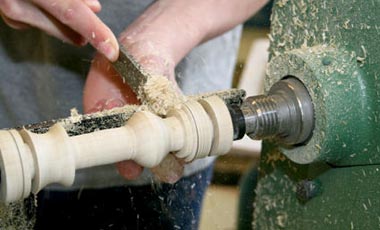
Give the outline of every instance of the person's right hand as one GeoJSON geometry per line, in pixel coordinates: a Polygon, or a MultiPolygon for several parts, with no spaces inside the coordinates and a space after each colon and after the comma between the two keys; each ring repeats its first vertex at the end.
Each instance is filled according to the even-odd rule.
{"type": "Polygon", "coordinates": [[[30,27],[34,27],[39,29],[66,42],[77,45],[82,46],[88,43],[88,42],[111,61],[115,61],[118,57],[119,51],[117,40],[112,32],[95,14],[101,10],[101,6],[98,0],[0,0],[0,14],[6,24],[15,29],[25,29],[30,27]]]}

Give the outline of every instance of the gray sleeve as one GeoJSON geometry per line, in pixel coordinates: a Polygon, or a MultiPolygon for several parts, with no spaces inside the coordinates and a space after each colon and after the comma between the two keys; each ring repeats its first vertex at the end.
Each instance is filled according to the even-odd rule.
{"type": "Polygon", "coordinates": [[[237,57],[237,53],[240,41],[242,26],[237,26],[236,28],[193,49],[179,64],[176,69],[177,82],[186,95],[191,95],[230,88],[232,83],[233,73],[237,57]]]}

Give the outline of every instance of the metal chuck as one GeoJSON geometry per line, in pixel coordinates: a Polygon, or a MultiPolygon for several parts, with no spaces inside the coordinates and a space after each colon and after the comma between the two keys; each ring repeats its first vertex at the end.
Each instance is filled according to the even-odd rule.
{"type": "Polygon", "coordinates": [[[287,145],[296,145],[305,143],[311,137],[314,126],[314,110],[311,98],[306,88],[303,83],[294,77],[287,77],[274,84],[269,91],[268,95],[263,95],[248,97],[240,107],[230,107],[230,112],[234,126],[234,139],[240,139],[246,134],[253,139],[273,139],[277,142],[287,145]]]}

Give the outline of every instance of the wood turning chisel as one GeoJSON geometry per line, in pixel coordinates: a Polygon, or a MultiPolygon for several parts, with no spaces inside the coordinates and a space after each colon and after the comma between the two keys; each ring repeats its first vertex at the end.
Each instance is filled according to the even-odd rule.
{"type": "Polygon", "coordinates": [[[150,74],[146,72],[143,68],[125,48],[120,44],[119,45],[119,57],[116,61],[112,63],[114,68],[118,72],[124,83],[128,83],[128,84],[132,89],[137,96],[139,88],[139,87],[143,86],[146,82],[147,80],[150,76],[150,74]]]}

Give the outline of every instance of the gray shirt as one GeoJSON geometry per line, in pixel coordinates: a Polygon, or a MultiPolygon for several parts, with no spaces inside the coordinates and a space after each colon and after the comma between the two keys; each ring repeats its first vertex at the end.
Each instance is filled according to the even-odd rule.
{"type": "MultiPolygon", "coordinates": [[[[81,48],[71,46],[36,30],[19,31],[11,29],[1,21],[0,26],[0,128],[8,128],[53,119],[69,116],[69,110],[75,106],[81,112],[82,104],[82,90],[95,50],[89,46],[81,48]]],[[[185,94],[195,94],[230,88],[238,45],[240,38],[241,27],[237,28],[194,49],[176,68],[176,74],[179,85],[185,94]]],[[[102,9],[99,16],[111,29],[117,35],[125,29],[153,1],[147,0],[109,0],[101,1],[102,9]]],[[[149,171],[145,170],[142,176],[136,181],[127,181],[119,176],[114,164],[77,171],[74,187],[105,187],[126,184],[141,184],[148,183],[152,178],[149,171]]],[[[185,166],[185,175],[189,175],[208,166],[213,159],[209,158],[193,162],[185,166]]]]}

